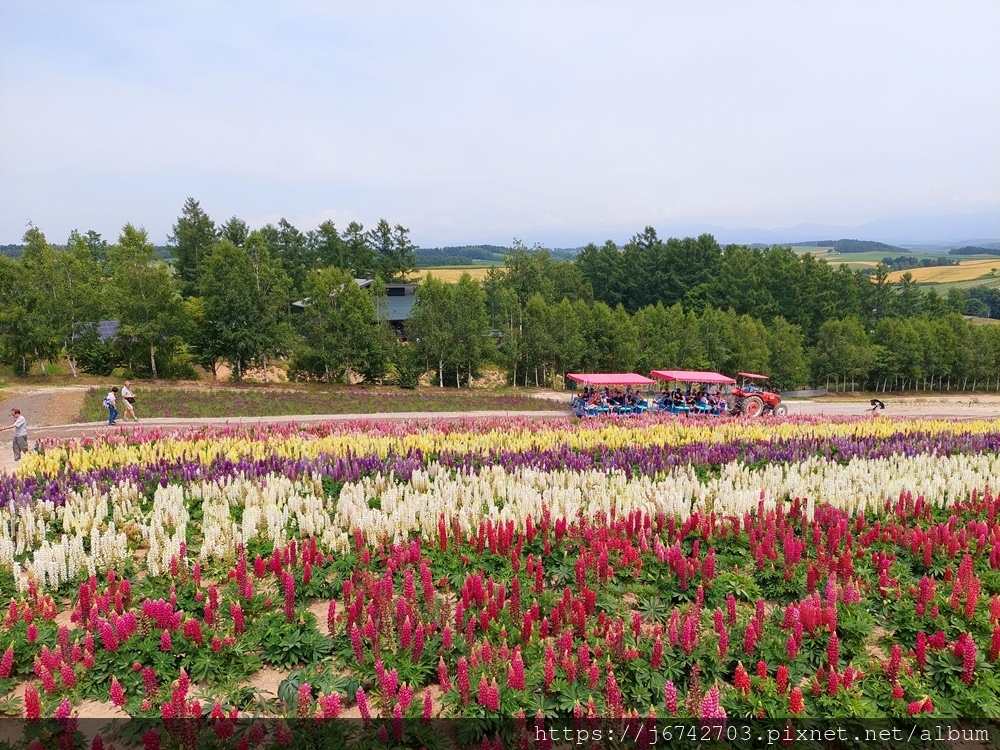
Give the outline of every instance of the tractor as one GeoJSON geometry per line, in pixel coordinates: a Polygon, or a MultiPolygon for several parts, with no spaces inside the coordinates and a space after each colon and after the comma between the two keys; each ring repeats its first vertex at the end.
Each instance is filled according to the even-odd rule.
{"type": "Polygon", "coordinates": [[[767,382],[770,378],[764,375],[739,372],[739,384],[730,391],[727,399],[727,403],[730,413],[734,415],[744,414],[751,417],[755,417],[765,414],[772,413],[777,416],[784,416],[788,413],[787,405],[782,403],[779,392],[764,385],[755,385],[757,381],[767,382]]]}

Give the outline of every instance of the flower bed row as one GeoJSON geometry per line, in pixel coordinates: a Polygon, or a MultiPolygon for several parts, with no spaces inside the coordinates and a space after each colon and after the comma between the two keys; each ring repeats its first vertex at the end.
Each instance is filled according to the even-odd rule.
{"type": "Polygon", "coordinates": [[[462,743],[514,732],[502,718],[771,717],[993,716],[1000,712],[1000,502],[989,484],[1000,472],[1000,426],[989,423],[798,419],[771,426],[735,421],[681,425],[653,417],[626,426],[521,420],[504,432],[500,423],[367,424],[135,433],[49,446],[5,484],[0,520],[0,590],[14,595],[1,626],[10,645],[0,660],[0,689],[25,693],[23,703],[7,702],[7,709],[31,716],[68,716],[82,700],[109,700],[134,717],[354,716],[403,720],[458,715],[462,743]],[[276,695],[263,702],[250,680],[265,665],[285,673],[276,695]]]}

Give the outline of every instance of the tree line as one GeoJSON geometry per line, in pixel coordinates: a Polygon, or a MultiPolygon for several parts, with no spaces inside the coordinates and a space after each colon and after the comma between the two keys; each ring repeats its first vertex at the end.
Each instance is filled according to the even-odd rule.
{"type": "Polygon", "coordinates": [[[413,269],[415,249],[406,228],[382,220],[370,230],[355,222],[340,231],[330,221],[304,233],[285,221],[252,231],[237,217],[217,226],[194,199],[187,200],[169,238],[174,265],[162,262],[144,230],[127,224],[112,245],[93,232],[73,232],[63,249],[50,245],[39,228],[28,229],[20,259],[0,257],[0,360],[21,374],[63,358],[72,370],[106,376],[117,369],[136,377],[193,377],[195,364],[214,374],[225,363],[236,379],[280,361],[291,377],[336,382],[395,382],[410,387],[426,372],[437,385],[467,387],[487,364],[499,365],[516,386],[561,386],[564,373],[575,371],[639,371],[661,368],[766,371],[780,389],[812,384],[839,389],[996,389],[1000,386],[1000,326],[973,326],[961,317],[969,306],[990,311],[991,295],[924,292],[909,278],[891,284],[884,264],[869,275],[778,247],[719,246],[712,236],[661,240],[649,226],[623,246],[588,244],[574,260],[558,258],[541,246],[528,248],[517,240],[481,283],[467,276],[451,285],[429,276],[419,286],[402,343],[387,322],[387,284],[404,280],[413,269]],[[115,335],[102,337],[96,321],[116,321],[115,335]],[[363,290],[354,280],[364,276],[375,281],[363,290]]]}

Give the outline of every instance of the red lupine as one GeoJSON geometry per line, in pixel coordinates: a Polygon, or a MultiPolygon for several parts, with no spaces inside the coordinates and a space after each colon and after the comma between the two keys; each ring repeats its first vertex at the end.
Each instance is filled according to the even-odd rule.
{"type": "Polygon", "coordinates": [[[804,713],[805,709],[803,696],[800,687],[792,687],[789,698],[789,715],[798,715],[804,713]]]}
{"type": "Polygon", "coordinates": [[[423,704],[422,719],[426,721],[431,719],[433,706],[431,694],[430,690],[425,690],[423,696],[423,704]]]}
{"type": "Polygon", "coordinates": [[[741,661],[736,668],[734,676],[734,686],[738,692],[746,696],[750,691],[751,687],[750,678],[741,661]]]}
{"type": "Polygon", "coordinates": [[[120,708],[125,705],[125,696],[123,688],[116,678],[117,677],[112,676],[110,688],[110,697],[115,706],[120,708]]]}
{"type": "Polygon", "coordinates": [[[789,676],[788,669],[785,665],[781,665],[777,668],[776,679],[776,688],[778,695],[783,694],[787,689],[789,676]]]}
{"type": "Polygon", "coordinates": [[[25,714],[27,719],[39,719],[41,716],[41,707],[39,695],[33,684],[29,683],[25,688],[24,695],[25,714]]]}
{"type": "Polygon", "coordinates": [[[508,674],[507,686],[512,689],[517,690],[525,690],[525,669],[523,659],[520,651],[520,647],[515,647],[514,654],[508,674]]]}
{"type": "Polygon", "coordinates": [[[654,641],[650,664],[655,669],[659,669],[662,662],[663,646],[661,636],[657,634],[654,641]]]}

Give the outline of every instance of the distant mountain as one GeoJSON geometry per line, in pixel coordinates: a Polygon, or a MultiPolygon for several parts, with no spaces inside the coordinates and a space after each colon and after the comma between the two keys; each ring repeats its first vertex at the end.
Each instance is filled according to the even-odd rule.
{"type": "MultiPolygon", "coordinates": [[[[523,229],[512,233],[528,244],[537,242],[546,246],[581,247],[589,243],[600,245],[610,238],[621,246],[648,224],[654,227],[661,238],[696,237],[705,233],[713,235],[720,244],[768,245],[797,243],[805,238],[848,237],[866,241],[874,241],[911,249],[928,245],[938,248],[966,245],[988,246],[1000,241],[1000,210],[979,213],[906,216],[884,218],[858,225],[804,223],[792,226],[767,229],[756,227],[730,227],[706,223],[672,223],[666,220],[651,220],[639,225],[606,225],[600,228],[564,228],[538,227],[528,230],[523,229]]],[[[501,243],[507,239],[482,237],[479,241],[501,243]]]]}
{"type": "Polygon", "coordinates": [[[839,253],[890,252],[911,253],[912,251],[908,249],[887,244],[881,242],[850,239],[841,239],[839,240],[828,240],[797,242],[792,244],[796,246],[809,247],[831,247],[839,253]]]}

